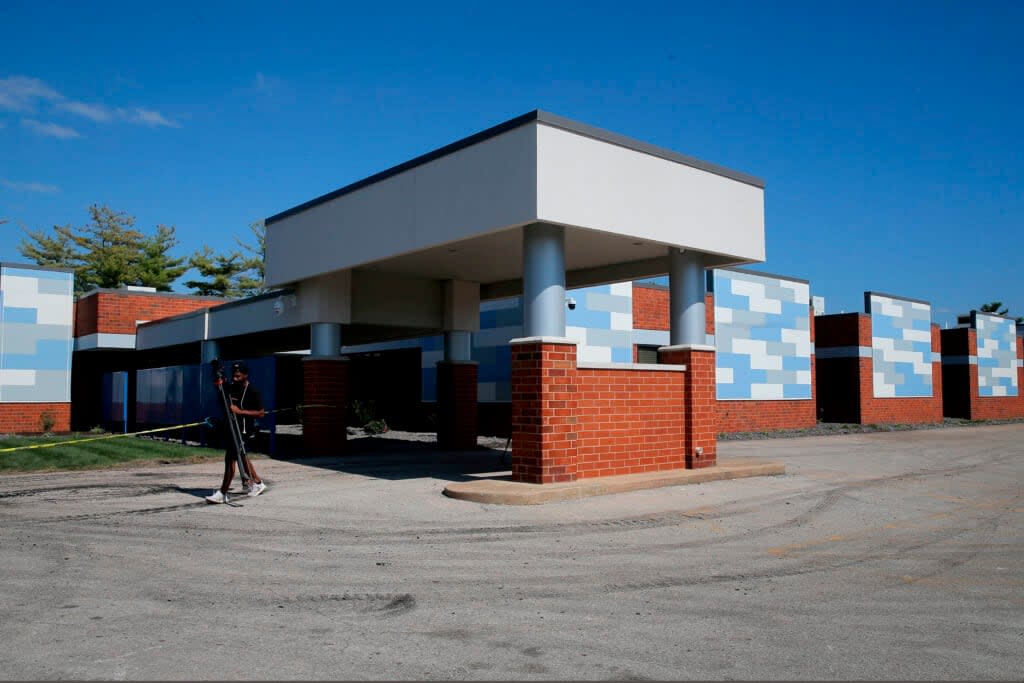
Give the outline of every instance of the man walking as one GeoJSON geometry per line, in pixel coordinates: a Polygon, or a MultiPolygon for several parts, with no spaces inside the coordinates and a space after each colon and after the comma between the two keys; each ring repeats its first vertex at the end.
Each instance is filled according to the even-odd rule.
{"type": "MultiPolygon", "coordinates": [[[[228,420],[233,419],[237,420],[243,443],[251,443],[256,434],[255,419],[265,415],[259,392],[248,380],[248,366],[243,362],[235,362],[232,366],[232,383],[227,387],[232,415],[226,416],[228,420]]],[[[225,468],[224,477],[220,489],[204,499],[210,504],[229,503],[228,491],[235,474],[236,463],[238,459],[234,439],[228,439],[225,455],[225,468]]],[[[242,490],[250,497],[256,497],[266,490],[266,486],[260,478],[246,453],[243,457],[246,470],[250,478],[250,486],[242,490]]],[[[248,446],[243,450],[248,451],[248,446]]]]}

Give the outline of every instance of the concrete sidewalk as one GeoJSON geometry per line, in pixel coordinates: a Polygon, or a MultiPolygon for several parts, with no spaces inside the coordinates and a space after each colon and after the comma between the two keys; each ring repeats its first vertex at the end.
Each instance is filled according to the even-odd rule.
{"type": "Polygon", "coordinates": [[[785,474],[785,466],[783,462],[755,459],[730,459],[721,461],[714,467],[698,469],[685,469],[615,476],[561,483],[539,484],[516,482],[506,479],[486,479],[448,484],[442,492],[448,497],[481,503],[511,505],[534,505],[637,490],[702,483],[711,481],[785,474]]]}

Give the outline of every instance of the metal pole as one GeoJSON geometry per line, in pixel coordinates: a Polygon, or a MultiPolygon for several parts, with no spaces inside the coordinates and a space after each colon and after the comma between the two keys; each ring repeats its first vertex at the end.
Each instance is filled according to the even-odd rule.
{"type": "Polygon", "coordinates": [[[339,357],[341,349],[341,324],[337,323],[311,323],[311,356],[318,357],[339,357]]]}
{"type": "Polygon", "coordinates": [[[471,360],[471,333],[467,331],[446,331],[444,334],[444,360],[449,361],[467,361],[471,360]]]}
{"type": "Polygon", "coordinates": [[[523,234],[523,324],[525,337],[565,337],[565,283],[564,228],[550,225],[536,224],[525,226],[523,234]]]}
{"type": "Polygon", "coordinates": [[[670,345],[706,345],[705,314],[705,279],[702,253],[671,247],[669,251],[670,281],[670,345]]]}

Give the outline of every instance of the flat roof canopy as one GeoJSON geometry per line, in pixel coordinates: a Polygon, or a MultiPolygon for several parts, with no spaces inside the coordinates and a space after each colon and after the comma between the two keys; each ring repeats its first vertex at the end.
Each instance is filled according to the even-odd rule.
{"type": "Polygon", "coordinates": [[[702,251],[706,268],[764,261],[764,183],[760,179],[544,112],[534,111],[266,219],[266,285],[278,288],[339,271],[354,270],[429,279],[477,282],[483,299],[521,294],[523,226],[541,222],[565,227],[566,285],[576,287],[668,273],[667,246],[702,251]]]}

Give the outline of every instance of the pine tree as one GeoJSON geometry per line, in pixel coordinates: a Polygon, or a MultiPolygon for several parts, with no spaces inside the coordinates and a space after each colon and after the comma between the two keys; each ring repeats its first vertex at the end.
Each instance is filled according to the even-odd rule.
{"type": "Polygon", "coordinates": [[[19,253],[38,264],[73,268],[75,272],[75,291],[82,292],[94,287],[119,288],[125,285],[153,286],[160,291],[171,291],[171,285],[185,272],[184,257],[174,258],[167,253],[177,244],[174,226],[158,226],[154,235],[148,236],[134,228],[135,219],[124,211],[116,212],[104,205],[93,205],[89,207],[90,223],[77,228],[70,225],[54,226],[52,236],[40,231],[25,231],[28,238],[19,244],[19,253]]]}
{"type": "Polygon", "coordinates": [[[236,297],[242,295],[235,283],[239,276],[245,270],[244,259],[240,252],[232,252],[216,254],[208,245],[204,245],[202,249],[194,253],[190,258],[188,264],[190,268],[195,268],[204,279],[185,281],[185,286],[202,295],[212,295],[230,297],[236,297]]]}
{"type": "Polygon", "coordinates": [[[265,225],[261,220],[251,223],[250,229],[256,239],[256,245],[249,244],[234,236],[240,250],[220,253],[216,253],[207,245],[193,254],[189,261],[189,266],[196,269],[204,279],[187,281],[185,285],[200,294],[233,297],[249,297],[266,291],[264,283],[265,225]]]}

